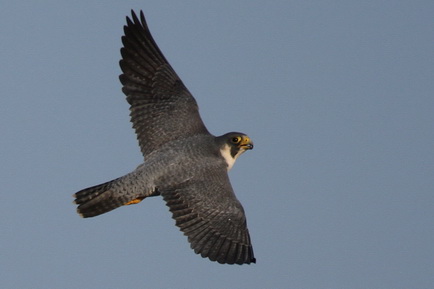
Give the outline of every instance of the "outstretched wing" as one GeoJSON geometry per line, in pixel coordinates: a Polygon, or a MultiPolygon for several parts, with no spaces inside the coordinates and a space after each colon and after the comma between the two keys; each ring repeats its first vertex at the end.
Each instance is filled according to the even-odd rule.
{"type": "Polygon", "coordinates": [[[192,248],[198,254],[211,260],[221,263],[233,264],[256,263],[246,222],[244,211],[240,203],[235,196],[226,171],[222,170],[218,172],[209,172],[205,175],[198,176],[172,188],[164,188],[161,193],[167,205],[172,213],[177,225],[180,229],[187,236],[192,248]]]}
{"type": "Polygon", "coordinates": [[[140,14],[140,21],[135,14],[132,10],[132,20],[127,17],[127,24],[124,28],[124,34],[122,41],[124,46],[121,50],[122,58],[120,65],[123,72],[119,79],[123,85],[123,91],[130,105],[130,115],[142,152],[145,157],[161,145],[172,140],[183,138],[198,134],[209,134],[199,115],[197,103],[165,58],[152,37],[147,25],[142,10],[140,14]]]}

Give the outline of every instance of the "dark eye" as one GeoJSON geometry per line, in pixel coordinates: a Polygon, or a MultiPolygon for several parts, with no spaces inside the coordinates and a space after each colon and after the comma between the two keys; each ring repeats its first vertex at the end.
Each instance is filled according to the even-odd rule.
{"type": "Polygon", "coordinates": [[[233,144],[234,143],[238,143],[240,141],[240,137],[235,137],[233,138],[232,139],[233,144]]]}

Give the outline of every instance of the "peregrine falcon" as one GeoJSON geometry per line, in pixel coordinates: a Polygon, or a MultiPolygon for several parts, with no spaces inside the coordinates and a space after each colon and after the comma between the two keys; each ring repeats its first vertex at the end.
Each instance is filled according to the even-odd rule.
{"type": "Polygon", "coordinates": [[[74,194],[78,214],[85,218],[99,215],[125,205],[137,204],[147,197],[162,195],[178,227],[187,236],[193,250],[203,257],[222,264],[248,264],[256,262],[253,251],[243,208],[234,193],[227,174],[237,158],[244,152],[253,148],[253,143],[247,135],[237,132],[232,132],[216,137],[209,133],[200,117],[196,101],[163,55],[150,33],[142,11],[140,11],[140,20],[132,10],[132,18],[127,17],[122,42],[120,66],[123,73],[119,76],[123,86],[122,90],[130,106],[130,117],[145,161],[133,171],[123,176],[105,183],[84,189],[74,194]]]}

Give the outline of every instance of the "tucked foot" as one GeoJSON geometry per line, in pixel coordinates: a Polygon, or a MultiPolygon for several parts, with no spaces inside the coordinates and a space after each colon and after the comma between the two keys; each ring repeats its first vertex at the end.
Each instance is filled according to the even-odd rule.
{"type": "Polygon", "coordinates": [[[145,197],[140,197],[142,198],[137,198],[124,204],[125,205],[131,205],[140,203],[144,198],[145,197]]]}

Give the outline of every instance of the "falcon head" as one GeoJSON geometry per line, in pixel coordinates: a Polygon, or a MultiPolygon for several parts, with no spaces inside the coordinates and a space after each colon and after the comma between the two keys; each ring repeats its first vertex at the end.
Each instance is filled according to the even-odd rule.
{"type": "Polygon", "coordinates": [[[231,132],[216,138],[220,146],[220,150],[222,157],[226,160],[228,172],[234,164],[236,159],[244,152],[247,150],[253,149],[253,143],[250,138],[246,135],[242,133],[236,132],[231,132]]]}

